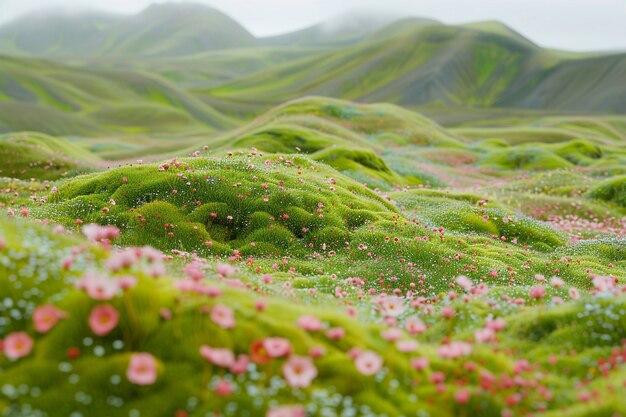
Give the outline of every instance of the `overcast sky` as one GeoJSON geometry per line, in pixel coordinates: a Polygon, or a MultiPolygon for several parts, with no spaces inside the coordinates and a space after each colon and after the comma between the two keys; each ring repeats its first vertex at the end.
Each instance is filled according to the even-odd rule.
{"type": "MultiPolygon", "coordinates": [[[[626,50],[626,0],[196,0],[217,8],[235,18],[257,36],[281,33],[300,28],[354,10],[396,12],[400,14],[435,18],[450,23],[497,19],[507,24],[543,46],[572,50],[626,50]]],[[[135,13],[152,3],[163,2],[158,0],[0,0],[0,23],[30,11],[63,6],[70,9],[83,8],[94,8],[126,13],[135,13]]]]}

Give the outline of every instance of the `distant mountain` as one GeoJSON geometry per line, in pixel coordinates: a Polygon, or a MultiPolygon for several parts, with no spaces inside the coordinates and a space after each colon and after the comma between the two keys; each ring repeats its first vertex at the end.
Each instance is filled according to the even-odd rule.
{"type": "MultiPolygon", "coordinates": [[[[132,92],[138,78],[153,77],[150,81],[140,80],[142,97],[133,97],[130,108],[120,99],[113,113],[109,107],[80,121],[119,125],[120,116],[132,112],[143,115],[167,113],[163,120],[182,120],[178,108],[153,108],[152,85],[158,80],[157,91],[169,91],[188,104],[182,112],[202,123],[217,127],[230,124],[220,116],[247,117],[289,100],[310,95],[325,96],[369,103],[388,102],[412,108],[513,108],[626,114],[626,54],[580,54],[544,49],[506,25],[492,21],[449,26],[431,19],[397,17],[364,13],[354,13],[292,33],[258,40],[233,19],[210,7],[192,3],[167,3],[152,6],[133,16],[88,12],[71,14],[40,13],[27,16],[0,27],[0,53],[28,55],[48,58],[71,57],[73,77],[94,76],[97,84],[109,83],[108,77],[136,80],[128,84],[132,92]],[[114,72],[101,74],[104,69],[114,72]]],[[[31,95],[37,95],[40,104],[58,103],[56,94],[62,91],[67,103],[77,98],[74,84],[64,91],[71,78],[48,80],[48,76],[16,83],[16,76],[6,77],[0,72],[0,104],[10,101],[31,107],[31,95]]],[[[139,120],[125,120],[132,126],[140,126],[139,120]]],[[[128,91],[121,90],[120,97],[128,96],[128,91]]],[[[88,100],[102,101],[96,95],[88,100]]]]}
{"type": "Polygon", "coordinates": [[[626,55],[612,55],[592,56],[581,54],[564,54],[543,49],[502,24],[486,23],[462,26],[430,25],[416,27],[409,20],[396,23],[370,36],[367,41],[337,49],[306,59],[280,65],[204,91],[198,89],[197,94],[205,94],[214,100],[238,101],[244,105],[270,106],[285,100],[311,95],[321,95],[365,102],[389,102],[411,107],[431,105],[489,107],[515,107],[596,112],[626,113],[626,55]]]}
{"type": "MultiPolygon", "coordinates": [[[[270,46],[336,46],[347,45],[359,42],[378,31],[399,20],[398,16],[391,15],[368,13],[363,12],[346,14],[295,32],[259,39],[259,44],[270,46]]],[[[435,20],[419,18],[412,18],[410,24],[414,27],[427,24],[438,24],[435,20]]]]}
{"type": "Polygon", "coordinates": [[[25,16],[0,27],[0,53],[24,54],[43,56],[179,56],[214,50],[254,46],[256,42],[254,37],[243,27],[225,14],[206,6],[192,3],[172,4],[165,3],[151,6],[139,14],[132,16],[125,16],[91,12],[67,14],[50,12],[42,12],[25,16]]]}

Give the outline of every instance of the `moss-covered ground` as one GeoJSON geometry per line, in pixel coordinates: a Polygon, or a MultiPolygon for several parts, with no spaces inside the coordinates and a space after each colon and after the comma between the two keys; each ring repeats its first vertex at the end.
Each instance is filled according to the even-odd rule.
{"type": "MultiPolygon", "coordinates": [[[[0,383],[0,408],[5,416],[499,416],[613,416],[626,414],[623,392],[626,386],[626,240],[623,127],[585,120],[543,120],[531,128],[520,122],[506,129],[477,126],[447,130],[427,118],[391,105],[363,105],[314,97],[286,103],[233,132],[190,140],[157,163],[103,161],[82,144],[59,138],[14,135],[1,140],[13,157],[0,178],[0,383]],[[546,139],[556,124],[561,135],[546,139]]],[[[162,147],[152,155],[127,154],[142,160],[169,153],[162,147]]]]}

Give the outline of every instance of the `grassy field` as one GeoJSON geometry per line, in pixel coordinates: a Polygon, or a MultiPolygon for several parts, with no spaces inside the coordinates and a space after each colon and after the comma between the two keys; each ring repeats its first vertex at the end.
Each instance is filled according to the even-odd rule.
{"type": "Polygon", "coordinates": [[[29,17],[0,29],[0,117],[0,416],[6,417],[314,417],[515,417],[613,417],[626,415],[626,177],[625,57],[566,53],[544,49],[497,21],[450,27],[428,19],[389,20],[361,17],[353,22],[363,30],[321,25],[283,36],[258,40],[218,11],[197,6],[156,5],[137,16],[29,17]]]}
{"type": "Polygon", "coordinates": [[[217,409],[221,415],[347,415],[370,416],[421,415],[611,415],[626,411],[622,397],[625,324],[623,288],[626,263],[624,256],[624,124],[620,117],[591,118],[557,117],[534,120],[503,121],[493,129],[476,123],[448,130],[422,115],[391,105],[365,105],[311,96],[278,106],[249,125],[227,133],[192,139],[175,157],[157,163],[131,164],[108,170],[90,142],[28,133],[3,136],[3,151],[18,156],[2,181],[0,228],[0,287],[6,299],[1,308],[5,356],[0,358],[1,405],[6,415],[214,415],[217,409]],[[21,336],[22,351],[11,348],[21,336]]]}

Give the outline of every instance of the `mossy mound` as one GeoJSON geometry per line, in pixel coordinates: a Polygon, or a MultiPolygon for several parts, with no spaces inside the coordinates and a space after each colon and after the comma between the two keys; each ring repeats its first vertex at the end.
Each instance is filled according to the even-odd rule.
{"type": "Polygon", "coordinates": [[[551,170],[572,167],[572,163],[551,151],[546,149],[528,145],[508,148],[491,152],[484,157],[480,162],[481,166],[504,170],[528,170],[532,171],[539,170],[551,170]]]}
{"type": "Polygon", "coordinates": [[[97,158],[81,147],[64,139],[51,137],[43,134],[31,133],[18,133],[9,135],[0,136],[0,159],[4,162],[0,172],[0,176],[22,179],[52,180],[67,176],[71,176],[81,173],[93,171],[97,162],[97,158]]]}
{"type": "Polygon", "coordinates": [[[481,236],[501,238],[523,242],[527,246],[543,250],[550,250],[564,246],[566,242],[565,235],[539,221],[512,211],[497,203],[491,201],[487,204],[485,199],[471,194],[453,193],[434,190],[414,190],[407,192],[394,193],[389,196],[407,210],[416,210],[416,218],[435,227],[442,227],[453,232],[464,235],[481,236]]]}
{"type": "MultiPolygon", "coordinates": [[[[346,314],[344,300],[309,295],[296,297],[258,296],[276,291],[251,272],[233,270],[230,281],[242,281],[239,289],[230,288],[215,272],[215,265],[199,262],[203,278],[195,280],[201,288],[211,288],[210,296],[190,290],[181,268],[182,259],[161,260],[155,251],[136,248],[130,252],[140,257],[117,272],[106,265],[120,253],[105,246],[96,246],[79,237],[70,237],[25,220],[0,218],[0,289],[4,297],[0,307],[0,338],[5,340],[10,335],[22,331],[35,343],[31,351],[14,360],[0,353],[0,406],[6,416],[70,415],[109,416],[146,415],[164,417],[173,415],[206,416],[218,412],[225,416],[262,416],[276,406],[301,403],[312,417],[328,415],[324,410],[360,416],[407,415],[417,411],[446,417],[475,414],[494,417],[510,412],[523,415],[542,406],[541,415],[579,416],[581,410],[595,415],[626,410],[626,404],[606,386],[623,381],[624,371],[619,359],[626,349],[621,343],[626,335],[624,296],[584,296],[579,300],[557,303],[528,300],[527,306],[510,305],[502,295],[526,298],[527,287],[495,288],[491,295],[474,295],[463,301],[443,294],[428,305],[429,309],[403,307],[397,314],[398,328],[382,317],[377,303],[361,296],[349,299],[354,302],[346,314]],[[306,357],[316,370],[310,386],[291,388],[284,376],[285,357],[270,358],[258,348],[264,339],[278,336],[288,341],[291,355],[306,357]],[[100,274],[109,281],[133,276],[137,283],[105,300],[92,299],[74,284],[87,270],[100,274]],[[253,361],[236,373],[231,367],[209,363],[199,352],[202,345],[223,349],[253,361]],[[129,371],[132,356],[140,352],[149,354],[155,359],[156,379],[143,385],[134,382],[129,371]],[[88,320],[95,308],[106,304],[120,315],[108,333],[96,336],[88,320]],[[63,312],[63,317],[44,333],[34,329],[34,310],[49,304],[63,312]],[[365,349],[381,359],[381,368],[369,375],[354,360],[365,349]],[[497,317],[503,327],[487,342],[474,341],[475,332],[497,317]],[[232,310],[235,325],[224,327],[212,314],[218,307],[232,310]],[[418,335],[402,331],[410,318],[418,318],[426,326],[418,335]],[[147,267],[156,260],[164,262],[160,280],[149,277],[147,267]],[[462,342],[464,352],[452,359],[443,353],[452,343],[462,342]],[[304,330],[301,318],[319,320],[320,330],[304,330]],[[597,391],[597,401],[583,402],[582,393],[597,391]],[[452,308],[455,316],[444,320],[438,312],[444,308],[452,308]],[[385,334],[391,330],[400,333],[404,346],[385,334]],[[328,330],[342,328],[346,335],[331,338],[328,330]],[[576,383],[583,377],[586,382],[582,388],[576,383]],[[605,363],[600,372],[589,371],[605,363]],[[217,388],[227,382],[229,390],[217,388]]],[[[562,289],[548,288],[549,295],[566,297],[562,289]]]]}
{"type": "Polygon", "coordinates": [[[77,220],[116,225],[124,231],[122,243],[127,244],[150,244],[162,249],[177,249],[205,255],[218,253],[225,254],[237,249],[243,253],[262,255],[301,254],[306,250],[340,239],[352,230],[370,222],[392,217],[396,212],[391,205],[367,189],[328,167],[301,156],[236,156],[229,159],[184,159],[160,165],[126,167],[75,179],[61,185],[57,193],[50,195],[49,202],[40,214],[69,225],[77,220]]]}
{"type": "Polygon", "coordinates": [[[600,200],[607,202],[614,203],[622,207],[626,207],[626,176],[622,175],[604,181],[591,188],[587,195],[590,198],[600,200]]]}
{"type": "Polygon", "coordinates": [[[555,143],[530,141],[530,139],[539,140],[541,136],[532,136],[528,137],[530,143],[510,144],[502,140],[483,140],[475,143],[469,147],[483,154],[482,159],[478,162],[482,166],[506,170],[518,170],[545,171],[575,167],[611,167],[623,164],[625,154],[623,149],[613,146],[609,146],[583,139],[574,139],[555,143]]]}
{"type": "Polygon", "coordinates": [[[365,134],[372,139],[384,143],[409,144],[423,146],[441,146],[462,147],[462,142],[431,120],[418,114],[390,104],[358,104],[346,101],[319,97],[308,97],[301,99],[295,100],[278,107],[267,114],[268,118],[278,118],[288,116],[314,116],[338,124],[358,133],[365,134]]]}
{"type": "Polygon", "coordinates": [[[583,194],[595,183],[594,179],[584,173],[571,170],[556,170],[552,171],[531,174],[512,181],[507,184],[506,190],[510,191],[531,193],[536,194],[570,196],[583,194]]]}

